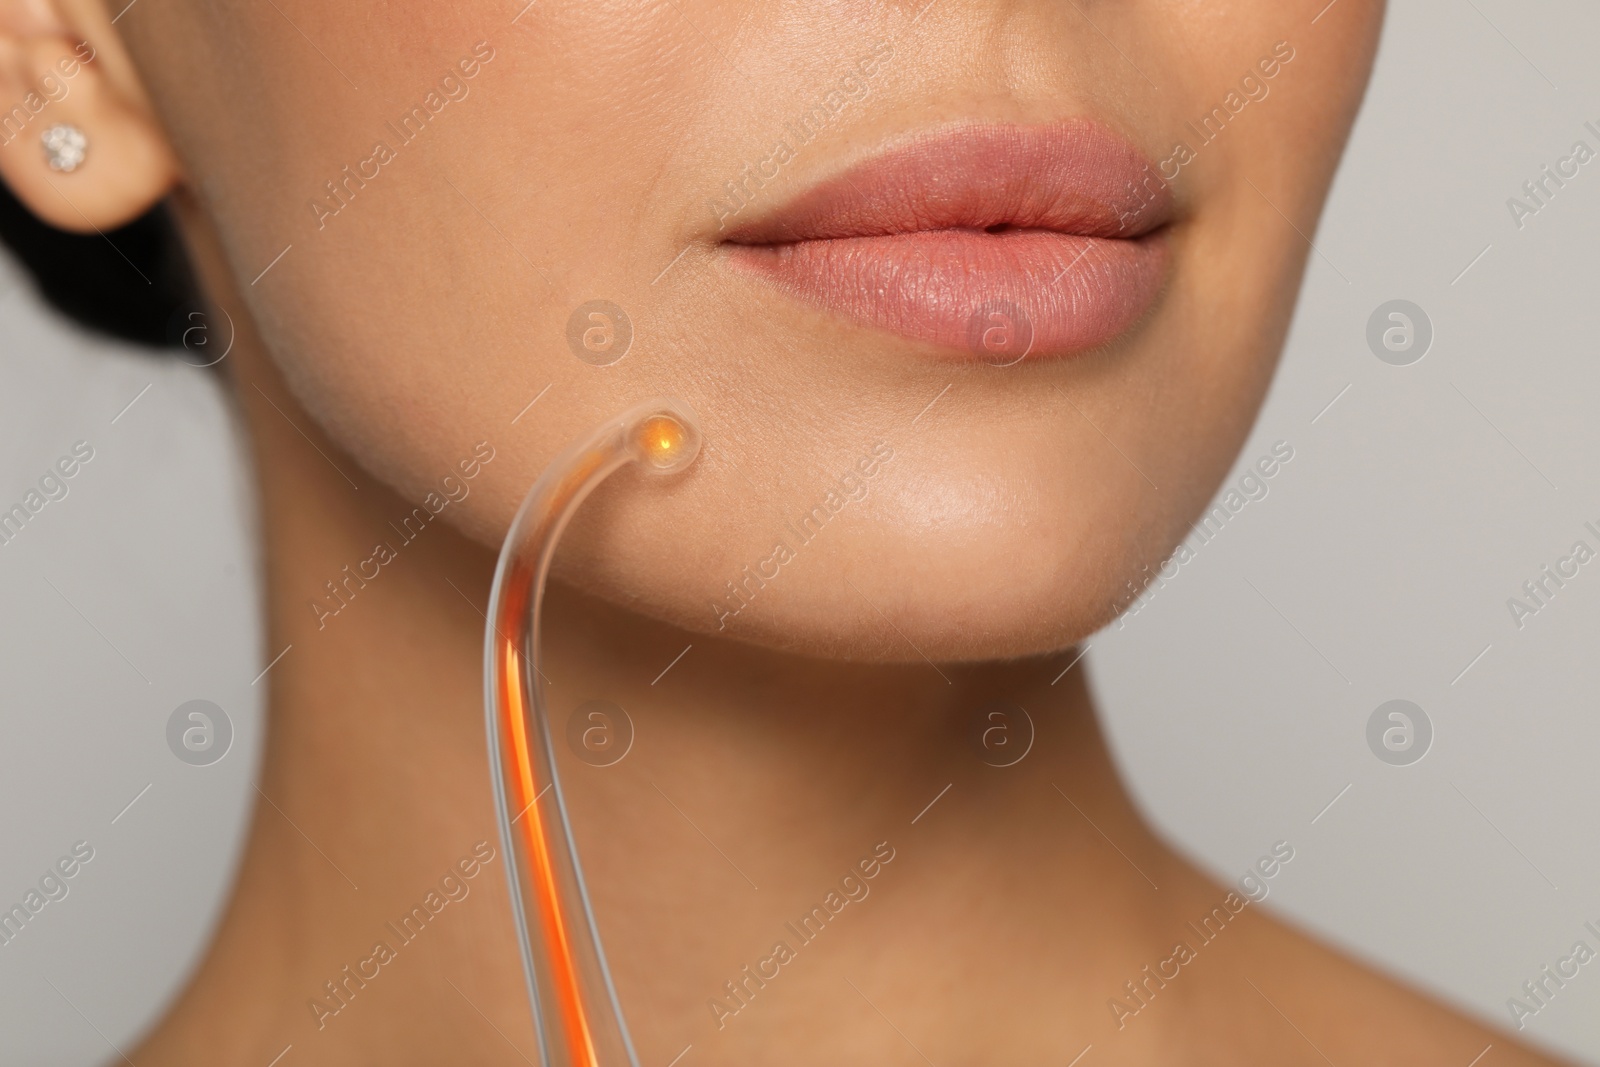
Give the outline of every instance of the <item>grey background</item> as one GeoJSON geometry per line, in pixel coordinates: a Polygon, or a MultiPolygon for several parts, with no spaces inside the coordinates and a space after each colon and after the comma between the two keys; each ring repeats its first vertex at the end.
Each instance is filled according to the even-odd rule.
{"type": "MultiPolygon", "coordinates": [[[[1393,3],[1374,83],[1320,231],[1282,370],[1242,464],[1288,440],[1296,458],[1176,576],[1095,640],[1087,661],[1120,759],[1153,821],[1218,875],[1232,880],[1278,839],[1292,842],[1297,857],[1271,884],[1270,903],[1334,941],[1500,1025],[1510,1022],[1504,1001],[1600,921],[1600,726],[1591,710],[1600,668],[1600,561],[1590,565],[1519,631],[1504,604],[1529,579],[1600,522],[1594,402],[1600,395],[1595,253],[1600,232],[1600,160],[1588,166],[1519,232],[1504,204],[1527,181],[1600,122],[1600,11],[1580,0],[1393,3]],[[1364,340],[1369,314],[1390,299],[1411,299],[1428,313],[1436,335],[1427,357],[1405,368],[1380,362],[1364,340]],[[1367,717],[1396,697],[1417,702],[1434,725],[1431,751],[1411,766],[1389,766],[1366,747],[1367,717]]],[[[174,993],[217,919],[250,806],[261,733],[259,672],[279,650],[262,648],[247,467],[225,398],[203,372],[84,338],[41,309],[9,264],[0,263],[0,507],[9,507],[77,439],[92,443],[97,456],[0,556],[1,906],[14,904],[75,841],[88,840],[96,855],[16,941],[0,948],[0,1057],[6,1062],[80,1065],[116,1060],[174,993]],[[183,764],[166,749],[167,716],[193,698],[225,708],[236,732],[228,756],[208,768],[183,764]]],[[[1600,970],[1589,966],[1527,1025],[1524,1036],[1600,1064],[1600,970]]],[[[1316,48],[1317,24],[1290,36],[1297,50],[1316,48]]]]}
{"type": "MultiPolygon", "coordinates": [[[[1154,821],[1220,875],[1236,877],[1277,839],[1290,840],[1298,855],[1274,882],[1270,901],[1325,936],[1503,1026],[1511,1023],[1505,1000],[1583,937],[1585,919],[1600,925],[1600,724],[1594,696],[1600,678],[1600,565],[1590,564],[1519,631],[1505,601],[1581,537],[1600,550],[1584,521],[1600,522],[1600,436],[1593,413],[1600,395],[1600,303],[1595,298],[1600,237],[1600,159],[1590,164],[1518,231],[1505,202],[1581,137],[1600,148],[1584,121],[1600,122],[1600,69],[1593,60],[1600,10],[1588,3],[1449,2],[1392,4],[1374,82],[1327,210],[1281,371],[1242,462],[1286,439],[1297,455],[1174,579],[1096,640],[1088,658],[1122,762],[1154,821]],[[1374,357],[1364,338],[1370,312],[1396,297],[1420,304],[1435,325],[1431,352],[1412,366],[1391,366],[1374,357]],[[1382,702],[1414,700],[1434,723],[1433,750],[1412,766],[1387,766],[1366,747],[1366,719],[1382,702]]],[[[1600,1063],[1600,973],[1585,967],[1525,1028],[1523,1036],[1600,1063]]]]}

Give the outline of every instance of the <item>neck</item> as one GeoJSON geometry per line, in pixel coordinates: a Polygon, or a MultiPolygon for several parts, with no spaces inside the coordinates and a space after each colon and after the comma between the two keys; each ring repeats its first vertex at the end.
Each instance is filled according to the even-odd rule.
{"type": "MultiPolygon", "coordinates": [[[[567,590],[552,589],[545,611],[553,732],[598,919],[641,1060],[664,1064],[691,1043],[700,1062],[767,1060],[771,1048],[804,1048],[807,1059],[846,1061],[901,1041],[867,1002],[924,1034],[950,1024],[948,1004],[990,999],[1015,1018],[1107,1020],[1105,976],[1165,955],[1179,915],[1202,914],[1221,898],[1147,831],[1118,782],[1077,666],[1052,683],[1067,659],[964,666],[860,665],[802,659],[675,630],[567,590]],[[635,736],[617,763],[597,768],[564,751],[568,716],[590,698],[625,708],[635,736]],[[1030,729],[1013,709],[1000,721],[979,714],[995,701],[1025,709],[1034,739],[1017,763],[1030,729]],[[922,997],[930,972],[963,975],[963,985],[922,997]],[[874,876],[840,879],[865,858],[874,876]],[[816,1005],[828,1005],[829,1026],[813,1026],[816,1005]]],[[[413,509],[323,438],[252,340],[241,335],[231,368],[255,451],[264,537],[271,660],[269,726],[258,805],[233,900],[201,971],[137,1062],[266,1062],[291,1043],[306,1062],[517,1063],[536,1059],[490,794],[482,708],[482,633],[495,554],[435,520],[407,542],[393,524],[413,509]],[[346,579],[381,541],[395,550],[376,578],[346,579]]],[[[1016,1052],[1060,1055],[1056,1037],[1018,1032],[1016,1052]]]]}

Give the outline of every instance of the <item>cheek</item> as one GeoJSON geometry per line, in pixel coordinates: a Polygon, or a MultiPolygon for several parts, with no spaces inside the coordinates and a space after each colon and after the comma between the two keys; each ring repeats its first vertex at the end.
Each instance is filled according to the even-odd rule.
{"type": "Polygon", "coordinates": [[[765,486],[786,461],[785,490],[763,500],[737,472],[718,462],[715,435],[704,463],[675,486],[656,488],[624,476],[585,507],[558,559],[558,575],[571,583],[699,632],[718,631],[721,612],[732,612],[722,633],[753,643],[845,658],[902,661],[961,659],[1054,650],[1104,624],[1130,562],[1129,543],[1162,543],[1169,521],[1165,503],[1132,468],[1106,456],[1103,440],[1080,416],[1056,412],[1015,417],[1011,432],[998,432],[987,418],[903,431],[892,438],[895,455],[874,474],[866,499],[844,503],[834,515],[811,525],[803,518],[857,456],[844,450],[802,470],[758,434],[742,443],[739,466],[765,486]],[[793,551],[790,562],[771,563],[778,541],[793,551]],[[1042,451],[1025,445],[1043,438],[1062,446],[1042,451]]]}
{"type": "MultiPolygon", "coordinates": [[[[417,30],[389,43],[396,59],[372,65],[372,87],[347,108],[313,107],[290,86],[274,96],[262,127],[294,118],[304,143],[268,173],[255,166],[220,176],[226,244],[234,275],[248,283],[281,249],[290,249],[255,285],[240,284],[265,341],[298,399],[343,449],[409,498],[421,495],[483,439],[510,454],[496,475],[506,486],[459,511],[473,532],[490,541],[542,464],[571,439],[622,407],[665,389],[699,404],[695,381],[704,353],[663,373],[670,338],[716,333],[683,318],[681,295],[651,283],[682,249],[664,226],[639,224],[663,209],[640,202],[641,174],[667,170],[676,143],[660,131],[683,126],[679,112],[718,113],[695,103],[708,89],[679,36],[692,32],[667,7],[643,18],[631,4],[545,4],[525,17],[538,23],[538,36],[507,29],[505,12],[482,4],[453,17],[417,5],[417,30]],[[601,368],[585,362],[569,343],[569,320],[578,306],[598,298],[621,310],[633,339],[618,364],[601,368]],[[396,123],[478,39],[497,49],[470,81],[467,98],[446,104],[412,143],[396,123]],[[373,177],[353,182],[343,168],[368,176],[377,141],[394,152],[373,177]],[[437,42],[419,53],[410,37],[437,42]],[[541,404],[521,414],[548,387],[541,404]]],[[[671,196],[673,211],[701,204],[684,188],[671,196]]]]}
{"type": "MultiPolygon", "coordinates": [[[[1263,2],[1231,5],[1236,16],[1141,30],[1171,71],[1163,115],[1148,120],[1153,150],[1219,102],[1286,35],[1297,54],[1215,142],[1201,146],[1173,184],[1190,211],[1172,230],[1173,270],[1166,299],[1134,345],[1061,368],[982,378],[876,357],[861,336],[804,319],[802,344],[768,326],[792,313],[704,297],[707,269],[681,236],[712,192],[771,147],[773,83],[817,85],[838,77],[832,50],[815,70],[780,69],[763,50],[733,50],[735,70],[721,69],[679,14],[664,5],[641,17],[633,4],[539,5],[539,34],[498,35],[473,23],[506,16],[479,4],[451,16],[414,4],[415,33],[371,44],[371,89],[348,107],[324,107],[318,77],[280,78],[268,114],[250,114],[245,129],[296,128],[303,147],[263,170],[260,150],[206,153],[240,161],[218,180],[228,255],[269,347],[310,414],[365,467],[415,501],[485,440],[498,456],[448,518],[493,547],[540,469],[570,440],[642,397],[670,392],[702,413],[710,450],[684,478],[662,483],[623,474],[584,508],[558,559],[564,579],[697,631],[716,628],[715,598],[785,541],[795,553],[736,620],[740,635],[770,644],[887,657],[1008,655],[1052,649],[1090,633],[1142,564],[1162,558],[1215,487],[1252,421],[1285,329],[1314,217],[1359,93],[1381,4],[1340,0],[1301,47],[1305,20],[1263,2]],[[389,125],[480,38],[498,51],[414,145],[401,144],[389,125]],[[815,539],[802,544],[792,528],[881,433],[897,454],[815,539]],[[626,314],[633,342],[619,362],[600,368],[568,345],[572,312],[590,300],[607,300],[626,314]],[[396,158],[321,217],[308,206],[384,139],[396,158]],[[861,358],[820,375],[799,348],[856,343],[861,358]],[[950,380],[961,382],[930,419],[908,428],[909,416],[950,380]],[[916,397],[896,424],[882,409],[899,396],[916,397]],[[1179,28],[1204,46],[1181,48],[1179,28]],[[247,286],[284,247],[284,259],[247,286]]],[[[889,97],[894,82],[879,77],[873,100],[889,97]]],[[[839,8],[866,20],[872,5],[839,8]]]]}

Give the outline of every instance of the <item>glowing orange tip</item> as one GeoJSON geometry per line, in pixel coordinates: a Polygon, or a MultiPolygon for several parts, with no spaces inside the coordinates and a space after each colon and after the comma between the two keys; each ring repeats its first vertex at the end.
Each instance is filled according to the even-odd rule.
{"type": "Polygon", "coordinates": [[[666,466],[674,462],[687,441],[688,435],[684,427],[677,419],[665,414],[650,416],[642,422],[637,431],[639,444],[648,460],[655,465],[666,466]]]}

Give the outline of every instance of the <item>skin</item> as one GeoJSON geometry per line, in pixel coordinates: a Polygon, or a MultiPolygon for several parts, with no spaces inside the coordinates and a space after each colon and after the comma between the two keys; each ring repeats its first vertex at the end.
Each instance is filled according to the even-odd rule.
{"type": "Polygon", "coordinates": [[[1233,461],[1272,374],[1320,207],[1370,67],[1382,4],[1344,0],[1312,24],[1320,4],[982,2],[733,5],[715,2],[386,5],[145,1],[126,12],[88,0],[0,0],[0,86],[12,100],[84,38],[97,55],[50,113],[89,132],[90,161],[70,176],[47,172],[29,138],[0,149],[0,175],[43,218],[70,229],[109,229],[168,198],[212,303],[238,330],[227,364],[259,476],[270,631],[270,726],[257,811],[232,904],[192,982],[131,1058],[137,1064],[286,1063],[520,1063],[535,1056],[499,856],[338,1015],[320,1020],[308,1003],[481,840],[496,844],[481,721],[481,618],[498,545],[528,485],[568,440],[638,399],[671,393],[700,413],[709,449],[685,476],[648,486],[626,471],[598,493],[566,534],[547,618],[552,695],[558,714],[595,695],[630,709],[636,750],[612,768],[563,764],[599,916],[642,1063],[728,1063],[1064,1063],[1092,1044],[1092,1063],[1448,1064],[1552,1063],[1304,937],[1252,904],[1131,1019],[1107,1005],[1228,894],[1152,833],[1120,783],[1071,648],[1111,617],[1140,573],[1166,556],[1233,461]],[[867,43],[895,43],[871,91],[788,167],[752,210],[766,210],[904,133],[972,119],[1027,123],[1090,115],[1162,160],[1187,119],[1209,110],[1281,40],[1296,51],[1261,100],[1180,172],[1169,284],[1152,314],[1112,346],[1070,361],[974,366],[820,312],[729,269],[708,201],[867,43]],[[720,1029],[706,1002],[879,840],[896,849],[867,898],[720,1029]],[[811,506],[877,440],[896,458],[724,631],[709,604],[743,565],[766,557],[784,517],[811,506]],[[469,490],[334,617],[314,606],[337,579],[485,440],[495,449],[469,490]],[[479,41],[493,51],[443,112],[334,215],[309,204],[479,41]],[[626,308],[636,339],[622,362],[600,369],[573,358],[564,341],[571,310],[597,296],[626,308]],[[971,747],[972,710],[1000,698],[1031,709],[1036,745],[1015,767],[987,767],[971,747]]]}

